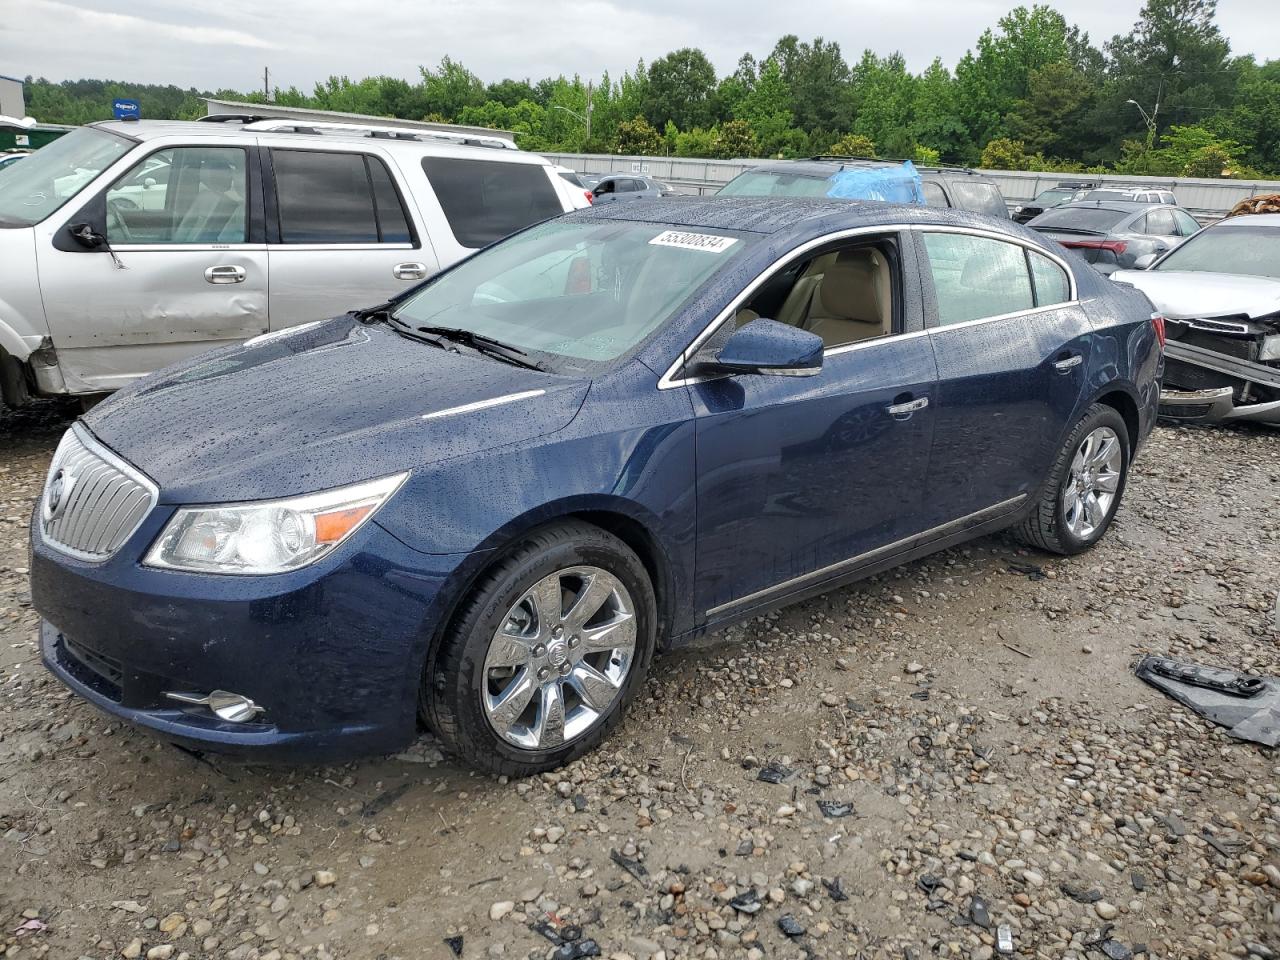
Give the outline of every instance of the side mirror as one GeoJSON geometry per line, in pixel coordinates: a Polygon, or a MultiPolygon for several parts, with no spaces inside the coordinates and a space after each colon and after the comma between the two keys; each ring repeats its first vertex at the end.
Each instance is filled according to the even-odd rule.
{"type": "Polygon", "coordinates": [[[1147,270],[1159,257],[1159,253],[1150,253],[1137,257],[1134,262],[1132,269],[1139,270],[1147,270]]]}
{"type": "Polygon", "coordinates": [[[72,237],[83,246],[89,249],[95,249],[105,244],[106,240],[105,236],[97,232],[91,224],[86,222],[69,224],[68,229],[72,237]]]}
{"type": "Polygon", "coordinates": [[[822,368],[824,343],[819,336],[773,320],[761,318],[752,321],[733,332],[714,355],[705,361],[709,367],[727,372],[782,376],[812,376],[818,374],[822,368]]]}
{"type": "Polygon", "coordinates": [[[154,177],[148,177],[144,179],[143,184],[144,189],[149,189],[154,187],[158,184],[154,177]]]}

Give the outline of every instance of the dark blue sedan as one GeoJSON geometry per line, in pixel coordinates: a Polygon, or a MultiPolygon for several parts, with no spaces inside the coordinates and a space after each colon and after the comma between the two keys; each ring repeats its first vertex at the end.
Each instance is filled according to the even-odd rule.
{"type": "Polygon", "coordinates": [[[423,721],[457,754],[490,771],[523,775],[562,764],[602,741],[642,682],[654,654],[710,630],[1004,527],[1041,549],[1072,555],[1095,544],[1115,517],[1134,455],[1156,419],[1164,328],[1143,294],[1108,281],[1031,231],[1000,221],[928,208],[825,200],[677,199],[592,208],[535,226],[475,255],[391,303],[225,348],[146,378],[88,413],[63,438],[32,521],[32,587],[48,668],[99,708],[187,746],[268,757],[316,758],[399,749],[423,721]]]}

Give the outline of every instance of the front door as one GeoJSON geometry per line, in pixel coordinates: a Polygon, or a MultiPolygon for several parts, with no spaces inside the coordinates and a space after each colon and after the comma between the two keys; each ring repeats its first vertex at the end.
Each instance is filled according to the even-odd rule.
{"type": "Polygon", "coordinates": [[[739,325],[763,315],[821,335],[827,347],[821,372],[813,377],[742,375],[689,384],[694,409],[697,465],[697,603],[709,622],[730,618],[760,603],[775,601],[837,574],[858,557],[919,532],[920,481],[926,472],[935,416],[930,405],[937,375],[929,338],[922,333],[913,269],[905,279],[897,237],[885,237],[833,250],[783,269],[736,313],[739,325]]]}
{"type": "Polygon", "coordinates": [[[939,373],[934,441],[924,499],[930,527],[980,512],[1016,509],[1043,481],[1082,398],[1093,330],[1081,306],[1074,302],[1070,277],[1061,264],[1030,247],[1003,239],[960,232],[924,232],[925,277],[932,282],[935,304],[929,311],[933,346],[939,373]]]}
{"type": "Polygon", "coordinates": [[[267,331],[268,284],[266,246],[252,233],[251,198],[258,183],[252,148],[224,146],[174,146],[153,151],[62,223],[49,242],[39,243],[38,262],[44,304],[61,371],[73,392],[112,391],[155,369],[213,348],[267,331]],[[71,241],[67,225],[85,221],[107,238],[114,257],[102,247],[87,249],[71,241]]]}

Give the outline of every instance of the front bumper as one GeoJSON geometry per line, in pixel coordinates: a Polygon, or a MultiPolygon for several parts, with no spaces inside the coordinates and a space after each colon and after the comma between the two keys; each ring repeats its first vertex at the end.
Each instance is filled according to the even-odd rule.
{"type": "Polygon", "coordinates": [[[1280,401],[1241,405],[1237,406],[1233,398],[1234,390],[1230,387],[1199,390],[1162,389],[1160,400],[1160,416],[1169,420],[1183,422],[1255,422],[1280,425],[1280,401]]]}
{"type": "Polygon", "coordinates": [[[374,523],[367,524],[348,545],[311,567],[274,577],[209,576],[147,569],[134,560],[164,522],[164,508],[156,510],[119,554],[102,564],[83,563],[48,546],[33,523],[31,576],[33,604],[42,617],[41,644],[45,666],[70,688],[102,710],[144,730],[192,748],[266,760],[307,761],[332,760],[397,750],[412,740],[416,729],[416,697],[430,631],[453,558],[423,555],[413,551],[374,523]],[[168,691],[205,694],[219,688],[254,699],[265,711],[247,723],[221,721],[205,707],[184,705],[164,696],[168,691]]]}

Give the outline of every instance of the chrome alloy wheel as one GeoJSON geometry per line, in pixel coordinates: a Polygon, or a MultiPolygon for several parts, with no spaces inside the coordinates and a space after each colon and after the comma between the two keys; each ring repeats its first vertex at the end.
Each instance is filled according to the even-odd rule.
{"type": "Polygon", "coordinates": [[[485,713],[494,731],[507,742],[527,750],[554,749],[584,734],[602,719],[619,695],[632,665],[636,642],[636,619],[631,597],[623,583],[607,571],[590,565],[565,568],[539,580],[512,606],[491,641],[484,661],[482,698],[485,713]]]}
{"type": "Polygon", "coordinates": [[[1109,426],[1100,426],[1085,436],[1072,458],[1069,474],[1063,492],[1063,515],[1069,531],[1082,542],[1088,540],[1106,520],[1114,503],[1119,487],[1123,465],[1123,453],[1117,433],[1109,426]]]}

